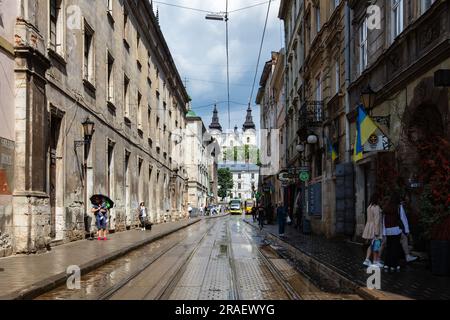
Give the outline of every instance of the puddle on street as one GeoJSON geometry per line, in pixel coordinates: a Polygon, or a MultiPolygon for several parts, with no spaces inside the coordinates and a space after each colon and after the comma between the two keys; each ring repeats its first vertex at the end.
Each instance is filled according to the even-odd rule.
{"type": "Polygon", "coordinates": [[[108,289],[118,284],[135,271],[140,269],[151,257],[170,248],[174,243],[178,242],[187,236],[196,234],[194,227],[198,231],[197,225],[194,225],[149,244],[105,265],[83,276],[80,281],[80,289],[72,290],[68,289],[66,285],[64,285],[36,298],[36,300],[91,300],[95,299],[108,289]]]}

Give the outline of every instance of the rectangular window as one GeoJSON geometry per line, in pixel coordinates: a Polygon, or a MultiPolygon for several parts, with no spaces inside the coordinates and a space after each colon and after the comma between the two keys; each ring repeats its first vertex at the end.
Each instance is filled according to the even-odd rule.
{"type": "Polygon", "coordinates": [[[123,37],[124,43],[127,49],[129,49],[128,37],[129,29],[128,31],[129,27],[128,14],[125,10],[124,12],[124,16],[123,33],[123,37]]]}
{"type": "Polygon", "coordinates": [[[84,79],[94,85],[95,80],[94,73],[94,32],[92,28],[88,25],[86,21],[84,23],[84,79]]]}
{"type": "Polygon", "coordinates": [[[340,67],[339,60],[336,60],[335,65],[335,92],[336,94],[339,93],[340,89],[340,67]]]}
{"type": "Polygon", "coordinates": [[[340,2],[340,0],[331,0],[333,10],[334,10],[339,6],[340,2]]]}
{"type": "Polygon", "coordinates": [[[108,71],[107,78],[107,88],[108,88],[107,92],[108,98],[107,96],[107,101],[114,104],[114,59],[108,51],[107,60],[108,58],[108,64],[107,69],[108,67],[107,73],[108,71]]]}
{"type": "Polygon", "coordinates": [[[319,5],[315,8],[316,24],[316,28],[317,34],[321,29],[321,17],[320,6],[320,2],[319,5]]]}
{"type": "Polygon", "coordinates": [[[422,14],[426,12],[436,1],[437,0],[421,0],[422,4],[421,6],[421,10],[422,14]]]}
{"type": "Polygon", "coordinates": [[[360,26],[360,32],[359,30],[360,38],[360,66],[360,70],[361,74],[367,67],[368,63],[368,30],[367,19],[364,19],[364,20],[360,26]]]}
{"type": "Polygon", "coordinates": [[[64,32],[63,24],[64,26],[63,17],[63,11],[61,10],[62,4],[62,0],[50,0],[50,49],[62,56],[64,54],[63,47],[64,49],[63,42],[63,30],[64,32]]]}
{"type": "Polygon", "coordinates": [[[151,128],[151,108],[149,105],[148,110],[147,117],[148,133],[148,134],[149,139],[152,135],[151,128]]]}
{"type": "Polygon", "coordinates": [[[124,117],[129,118],[130,114],[130,102],[129,91],[130,81],[127,76],[124,76],[124,117]]]}
{"type": "Polygon", "coordinates": [[[392,9],[391,13],[392,29],[392,41],[396,39],[395,38],[399,36],[403,30],[403,0],[392,0],[392,9]]]}
{"type": "Polygon", "coordinates": [[[142,107],[141,109],[142,96],[140,92],[138,92],[137,107],[137,126],[138,130],[142,130],[143,129],[142,120],[142,107]]]}
{"type": "Polygon", "coordinates": [[[319,74],[316,78],[316,89],[315,98],[317,102],[322,101],[322,86],[321,75],[319,74]]]}
{"type": "Polygon", "coordinates": [[[112,17],[113,6],[112,8],[113,4],[112,5],[113,1],[114,0],[108,0],[107,3],[107,8],[108,12],[112,17]]]}

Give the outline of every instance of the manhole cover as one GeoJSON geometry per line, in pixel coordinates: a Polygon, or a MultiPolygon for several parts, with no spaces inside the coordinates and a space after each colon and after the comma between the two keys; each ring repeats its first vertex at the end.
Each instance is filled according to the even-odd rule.
{"type": "Polygon", "coordinates": [[[220,245],[220,253],[222,254],[226,254],[228,250],[228,246],[226,245],[220,245]]]}

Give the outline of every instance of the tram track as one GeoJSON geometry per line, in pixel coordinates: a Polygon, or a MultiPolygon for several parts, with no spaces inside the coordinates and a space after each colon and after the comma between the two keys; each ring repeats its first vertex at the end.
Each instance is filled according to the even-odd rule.
{"type": "MultiPolygon", "coordinates": [[[[157,263],[172,253],[177,249],[186,251],[186,243],[190,242],[196,245],[191,253],[191,256],[201,242],[196,234],[199,230],[202,234],[202,240],[221,217],[218,219],[207,219],[202,222],[182,230],[184,236],[175,235],[171,235],[164,237],[141,248],[134,250],[125,256],[119,258],[111,262],[106,265],[96,269],[83,276],[82,280],[93,279],[109,277],[114,273],[123,268],[129,261],[137,257],[144,262],[131,271],[127,270],[123,278],[116,282],[112,285],[93,294],[88,291],[92,290],[87,283],[77,292],[64,287],[60,287],[35,298],[41,300],[55,299],[59,300],[64,299],[80,299],[86,295],[89,300],[108,300],[112,298],[119,292],[157,263]],[[155,254],[149,255],[150,247],[157,248],[155,254]],[[165,244],[165,242],[170,241],[179,236],[173,243],[165,244]],[[84,293],[78,293],[80,290],[84,293]],[[107,266],[112,265],[112,267],[107,266]]],[[[163,296],[169,286],[176,279],[170,279],[170,282],[159,295],[159,298],[163,296]]],[[[180,269],[176,273],[187,263],[187,260],[182,262],[180,269]]],[[[141,297],[146,298],[148,293],[141,297]]]]}

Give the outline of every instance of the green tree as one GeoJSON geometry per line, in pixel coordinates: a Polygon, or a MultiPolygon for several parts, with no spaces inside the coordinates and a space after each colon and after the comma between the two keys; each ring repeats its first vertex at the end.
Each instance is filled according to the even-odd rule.
{"type": "Polygon", "coordinates": [[[231,191],[232,190],[234,186],[232,174],[229,168],[224,168],[226,169],[219,169],[218,172],[218,184],[220,188],[218,194],[222,199],[222,200],[229,195],[229,191],[231,191]]]}

